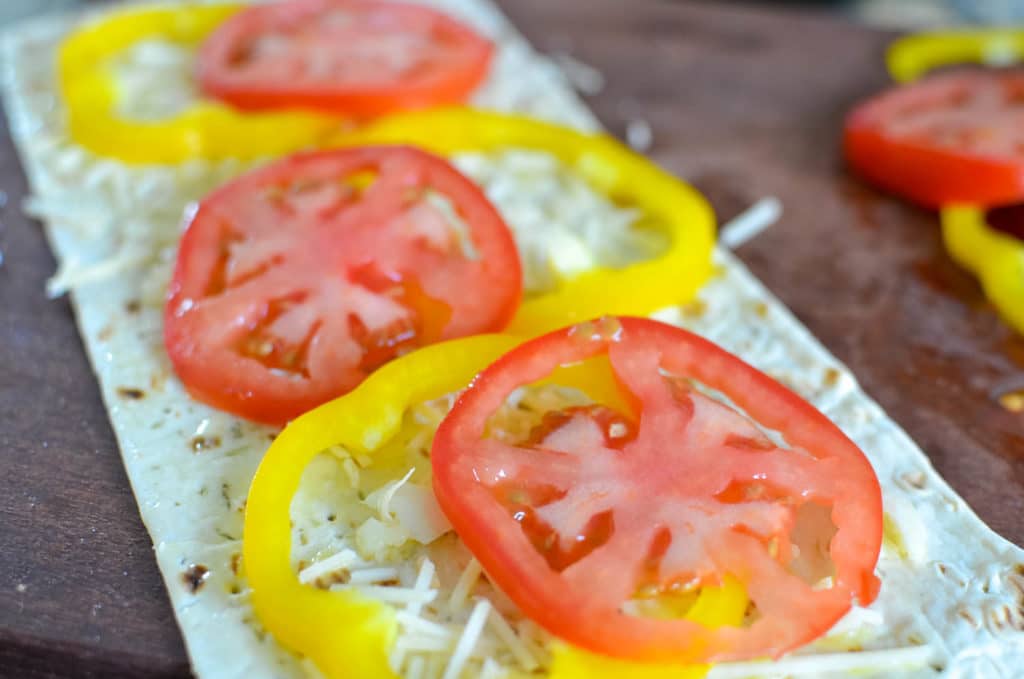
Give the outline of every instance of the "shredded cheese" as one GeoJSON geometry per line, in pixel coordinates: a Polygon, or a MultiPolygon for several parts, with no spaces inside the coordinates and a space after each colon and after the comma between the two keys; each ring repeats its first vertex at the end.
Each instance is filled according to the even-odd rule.
{"type": "Polygon", "coordinates": [[[378,567],[350,571],[349,584],[355,585],[364,584],[371,584],[392,581],[398,579],[399,573],[397,569],[392,567],[378,567]]]}
{"type": "Polygon", "coordinates": [[[489,601],[480,598],[476,603],[460,639],[452,655],[442,679],[456,679],[460,676],[465,665],[478,641],[492,607],[489,601]]]}
{"type": "Polygon", "coordinates": [[[362,585],[356,586],[343,584],[341,585],[334,585],[330,588],[332,591],[339,590],[353,589],[364,595],[389,603],[404,604],[415,602],[422,604],[429,604],[437,598],[437,590],[418,591],[409,588],[396,586],[362,585]]]}
{"type": "Polygon", "coordinates": [[[424,658],[420,656],[416,656],[409,661],[409,668],[406,674],[406,679],[422,679],[424,676],[426,668],[426,662],[424,658]]]}
{"type": "MultiPolygon", "coordinates": [[[[418,592],[425,592],[429,590],[433,582],[436,571],[434,563],[428,558],[423,560],[413,589],[418,592]]],[[[411,603],[407,609],[410,615],[418,615],[423,606],[419,603],[411,603]]]]}
{"type": "Polygon", "coordinates": [[[445,626],[419,617],[404,611],[399,611],[396,615],[397,621],[410,632],[432,636],[447,640],[451,640],[454,636],[452,630],[445,626]]]}
{"type": "Polygon", "coordinates": [[[395,518],[392,514],[390,504],[397,491],[410,479],[415,472],[415,467],[413,467],[400,479],[396,481],[390,482],[380,489],[368,496],[364,502],[369,506],[374,508],[383,521],[391,521],[395,518]]]}
{"type": "Polygon", "coordinates": [[[476,583],[482,572],[482,568],[477,560],[473,557],[463,571],[452,592],[448,602],[448,606],[450,610],[457,610],[462,607],[476,583]]]}
{"type": "Polygon", "coordinates": [[[358,555],[350,549],[344,549],[339,552],[320,561],[314,563],[300,571],[298,577],[303,584],[312,584],[325,576],[339,572],[348,568],[359,561],[358,555]]]}
{"type": "Polygon", "coordinates": [[[586,95],[595,95],[600,93],[606,85],[604,74],[597,68],[567,53],[558,53],[553,56],[560,70],[569,82],[573,88],[586,95]]]}
{"type": "Polygon", "coordinates": [[[723,226],[720,231],[719,240],[722,244],[731,249],[735,249],[751,240],[777,221],[782,215],[782,204],[776,197],[767,197],[758,201],[752,206],[723,226]]]}
{"type": "Polygon", "coordinates": [[[626,128],[626,141],[630,147],[639,152],[646,152],[653,146],[653,130],[650,124],[646,119],[639,118],[628,121],[626,128]]]}
{"type": "Polygon", "coordinates": [[[495,609],[488,620],[497,637],[507,645],[513,656],[521,667],[527,671],[533,671],[541,665],[537,657],[532,651],[519,637],[515,631],[499,611],[495,609]]]}
{"type": "Polygon", "coordinates": [[[482,671],[480,674],[480,679],[502,679],[508,675],[508,671],[499,664],[492,658],[489,657],[484,660],[482,671]]]}

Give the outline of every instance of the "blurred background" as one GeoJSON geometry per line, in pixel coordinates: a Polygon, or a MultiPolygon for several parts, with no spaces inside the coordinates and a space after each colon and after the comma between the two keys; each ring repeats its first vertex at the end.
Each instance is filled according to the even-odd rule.
{"type": "Polygon", "coordinates": [[[1024,0],[852,0],[848,2],[830,3],[863,21],[877,25],[894,28],[912,28],[940,26],[965,23],[1000,24],[1024,22],[1024,0]]]}
{"type": "MultiPolygon", "coordinates": [[[[697,0],[705,2],[730,2],[735,4],[780,5],[798,6],[845,15],[853,19],[882,27],[898,29],[944,26],[956,24],[985,24],[1024,23],[1024,0],[697,0]]],[[[0,0],[0,26],[27,16],[73,7],[98,0],[0,0]]]]}

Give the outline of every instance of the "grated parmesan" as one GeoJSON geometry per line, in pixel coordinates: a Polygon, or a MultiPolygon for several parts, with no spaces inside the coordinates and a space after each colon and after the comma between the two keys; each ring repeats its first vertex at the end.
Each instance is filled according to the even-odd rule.
{"type": "Polygon", "coordinates": [[[412,603],[429,604],[437,598],[437,590],[422,591],[396,586],[370,585],[350,585],[340,584],[331,586],[330,590],[357,590],[360,594],[389,603],[405,604],[412,603]]]}
{"type": "Polygon", "coordinates": [[[321,578],[347,569],[358,561],[358,556],[354,551],[347,549],[343,550],[321,561],[316,562],[300,571],[298,576],[300,581],[304,584],[310,584],[314,583],[321,578]]]}
{"type": "Polygon", "coordinates": [[[495,609],[489,618],[489,622],[496,635],[508,648],[520,667],[531,672],[540,666],[540,661],[534,653],[519,636],[500,612],[495,609]]]}
{"type": "Polygon", "coordinates": [[[390,506],[391,501],[399,489],[408,482],[416,470],[414,466],[399,480],[390,482],[380,489],[369,495],[364,502],[369,506],[375,509],[379,517],[384,521],[393,521],[395,517],[392,514],[390,506]]]}
{"type": "Polygon", "coordinates": [[[640,118],[629,120],[626,127],[626,140],[628,145],[636,151],[641,152],[649,151],[653,144],[653,130],[649,122],[646,119],[640,118]]]}
{"type": "Polygon", "coordinates": [[[734,218],[720,229],[719,242],[731,249],[736,249],[754,238],[780,219],[782,212],[782,204],[776,197],[767,197],[758,201],[752,206],[734,218]]]}
{"type": "Polygon", "coordinates": [[[606,83],[604,75],[600,70],[570,54],[562,52],[552,55],[562,73],[573,87],[573,88],[586,95],[597,95],[604,89],[606,83]]]}
{"type": "Polygon", "coordinates": [[[492,607],[489,601],[481,599],[476,602],[462,635],[456,646],[442,679],[458,679],[462,672],[470,655],[478,643],[480,636],[492,607]]]}
{"type": "Polygon", "coordinates": [[[451,610],[459,610],[464,604],[482,572],[482,568],[477,560],[473,557],[467,565],[460,576],[454,588],[448,601],[448,605],[451,610]]]}
{"type": "Polygon", "coordinates": [[[351,570],[348,582],[353,585],[381,583],[397,580],[399,573],[397,569],[393,567],[377,567],[355,570],[351,570]]]}

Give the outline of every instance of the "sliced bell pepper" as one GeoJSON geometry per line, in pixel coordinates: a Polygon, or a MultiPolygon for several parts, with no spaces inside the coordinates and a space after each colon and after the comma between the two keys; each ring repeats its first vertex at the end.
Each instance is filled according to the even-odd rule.
{"type": "MultiPolygon", "coordinates": [[[[710,671],[711,665],[703,664],[689,665],[655,664],[643,664],[601,656],[558,640],[552,646],[552,664],[550,679],[701,679],[710,671]]],[[[712,628],[738,625],[742,620],[749,601],[743,588],[735,579],[727,578],[721,588],[703,588],[698,598],[684,617],[712,628]]]]}
{"type": "Polygon", "coordinates": [[[240,9],[240,4],[174,6],[168,6],[121,11],[85,25],[63,41],[58,54],[59,87],[67,109],[69,133],[75,141],[98,155],[113,157],[128,163],[176,163],[195,158],[212,160],[234,158],[246,160],[281,154],[314,145],[341,125],[337,118],[301,111],[252,114],[238,112],[228,106],[208,100],[200,100],[183,111],[164,120],[146,121],[126,119],[119,114],[119,86],[110,64],[112,56],[141,41],[158,39],[195,47],[226,18],[240,9]]]}
{"type": "Polygon", "coordinates": [[[1024,55],[1024,28],[987,28],[921,33],[907,36],[894,41],[887,51],[886,60],[888,69],[894,80],[901,83],[912,82],[935,68],[961,63],[981,63],[1001,65],[1020,60],[1024,55]]]}
{"type": "Polygon", "coordinates": [[[647,315],[659,309],[689,301],[712,272],[711,256],[714,240],[714,214],[702,194],[606,134],[585,133],[519,115],[456,107],[391,115],[377,120],[364,127],[346,131],[328,142],[335,147],[372,144],[412,144],[444,155],[472,151],[483,152],[509,148],[529,149],[550,153],[615,202],[634,206],[643,212],[648,222],[663,228],[670,241],[668,248],[656,257],[618,269],[598,266],[562,282],[556,291],[525,299],[506,332],[531,336],[600,315],[647,315]]]}
{"type": "MultiPolygon", "coordinates": [[[[284,646],[312,660],[326,677],[395,677],[388,664],[388,652],[397,635],[397,624],[393,608],[352,591],[321,590],[301,584],[290,562],[291,532],[290,507],[305,468],[316,455],[337,444],[351,451],[371,455],[399,431],[407,407],[463,388],[481,369],[522,340],[508,335],[481,335],[428,346],[384,365],[353,391],[296,419],[276,438],[258,469],[248,495],[244,531],[243,564],[252,593],[253,608],[265,628],[284,646]]],[[[553,679],[580,679],[598,676],[628,676],[643,679],[671,676],[702,677],[707,667],[686,668],[627,664],[609,661],[558,642],[553,650],[555,659],[552,674],[553,679]]],[[[727,579],[722,588],[704,588],[687,617],[710,626],[740,623],[748,602],[740,584],[727,579]]],[[[597,401],[617,399],[615,385],[601,385],[572,367],[557,378],[560,383],[577,384],[597,401]]]]}
{"type": "Polygon", "coordinates": [[[1000,232],[987,224],[984,209],[973,206],[946,206],[941,211],[943,241],[947,250],[956,262],[973,273],[979,279],[987,297],[997,308],[1008,323],[1020,332],[1024,334],[1024,241],[1000,232]]]}
{"type": "MultiPolygon", "coordinates": [[[[1011,326],[1024,334],[1024,242],[999,232],[987,224],[983,206],[949,205],[941,209],[943,241],[951,257],[978,278],[988,298],[1011,326]]],[[[891,76],[899,82],[910,82],[939,67],[965,62],[1003,64],[1024,60],[1024,28],[991,28],[918,34],[902,38],[893,43],[887,52],[887,63],[891,76]]]]}

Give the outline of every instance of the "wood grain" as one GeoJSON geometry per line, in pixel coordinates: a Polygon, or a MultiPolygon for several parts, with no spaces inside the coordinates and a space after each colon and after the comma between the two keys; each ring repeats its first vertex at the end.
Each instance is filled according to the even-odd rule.
{"type": "MultiPolygon", "coordinates": [[[[569,53],[601,69],[608,83],[604,91],[589,101],[606,125],[621,135],[630,120],[646,120],[654,130],[653,157],[705,190],[724,219],[761,197],[774,194],[784,201],[785,219],[738,252],[752,269],[858,377],[865,387],[926,451],[939,470],[991,526],[1019,544],[1024,533],[1024,418],[1001,409],[994,396],[1024,386],[1024,341],[1014,338],[985,304],[977,285],[942,254],[934,216],[880,195],[844,173],[836,142],[843,115],[853,102],[887,84],[880,57],[890,36],[806,11],[770,11],[737,4],[606,0],[503,0],[503,8],[541,51],[569,53]]],[[[0,130],[0,184],[6,197],[0,224],[0,436],[5,470],[0,476],[0,677],[187,677],[186,657],[109,427],[66,300],[47,301],[42,286],[54,265],[38,226],[19,213],[25,184],[5,130],[0,130]]]]}
{"type": "Polygon", "coordinates": [[[22,216],[20,205],[26,186],[5,126],[0,131],[0,182],[5,196],[0,216],[0,387],[0,450],[5,464],[0,479],[0,677],[55,677],[186,676],[187,662],[152,552],[152,545],[140,519],[90,366],[80,343],[68,299],[46,300],[43,283],[55,268],[40,226],[22,216]]]}

